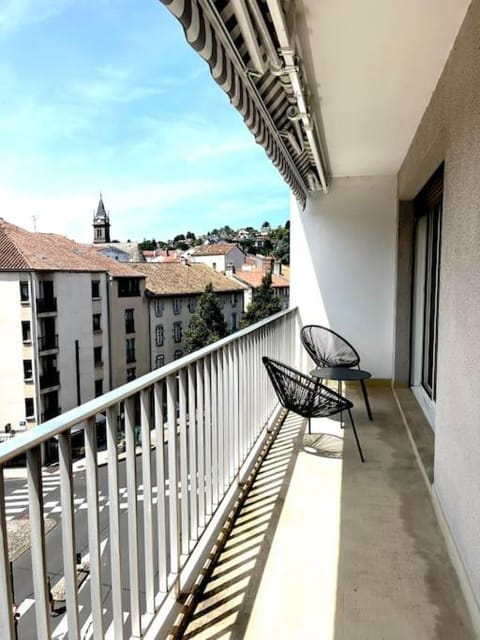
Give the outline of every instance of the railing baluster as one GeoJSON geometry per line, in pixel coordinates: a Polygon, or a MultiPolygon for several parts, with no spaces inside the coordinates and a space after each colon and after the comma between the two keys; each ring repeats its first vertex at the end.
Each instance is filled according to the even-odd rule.
{"type": "Polygon", "coordinates": [[[109,517],[109,528],[112,598],[113,622],[113,637],[117,640],[123,640],[124,636],[123,625],[122,582],[122,562],[120,532],[120,517],[119,494],[117,435],[118,430],[117,423],[117,413],[118,407],[114,405],[107,410],[107,435],[108,471],[109,517]]]}
{"type": "Polygon", "coordinates": [[[128,531],[129,584],[130,590],[130,600],[131,634],[133,638],[141,638],[140,597],[139,568],[138,529],[138,514],[136,464],[135,419],[135,396],[125,399],[125,422],[126,456],[127,494],[128,510],[127,508],[128,531]]]}
{"type": "Polygon", "coordinates": [[[232,353],[231,363],[232,369],[231,373],[232,383],[232,393],[233,399],[232,406],[234,434],[233,442],[234,452],[234,475],[237,476],[240,466],[240,431],[242,427],[240,420],[240,414],[241,410],[240,405],[239,390],[239,386],[241,382],[241,368],[239,352],[239,345],[238,342],[233,344],[231,349],[232,353]]]}
{"type": "Polygon", "coordinates": [[[231,428],[230,411],[232,400],[230,393],[230,381],[228,361],[229,346],[225,346],[222,350],[220,357],[221,359],[222,375],[220,381],[224,401],[221,408],[221,414],[222,418],[221,422],[223,441],[223,446],[220,452],[223,466],[223,472],[221,475],[221,480],[222,496],[224,494],[229,485],[232,470],[231,459],[231,428]]]}
{"type": "Polygon", "coordinates": [[[178,483],[178,443],[177,438],[176,395],[176,375],[170,375],[167,379],[167,410],[168,432],[168,450],[169,512],[170,554],[170,567],[174,583],[174,591],[175,595],[179,595],[180,584],[179,581],[180,559],[180,539],[181,533],[180,529],[178,483]]]}
{"type": "Polygon", "coordinates": [[[218,354],[213,354],[211,358],[211,382],[210,386],[211,396],[211,429],[210,433],[211,439],[211,463],[212,489],[212,502],[214,508],[218,504],[219,496],[220,475],[223,468],[219,459],[222,453],[221,448],[223,441],[222,433],[218,433],[221,429],[221,408],[223,404],[223,397],[219,388],[222,377],[218,354]]]}
{"type": "Polygon", "coordinates": [[[163,391],[164,385],[163,379],[155,384],[154,390],[155,406],[156,453],[155,457],[156,463],[157,499],[157,518],[158,552],[159,578],[159,589],[161,593],[166,593],[168,589],[168,572],[167,533],[166,504],[165,463],[165,431],[164,426],[165,422],[164,407],[164,395],[163,391]]]}
{"type": "Polygon", "coordinates": [[[27,469],[29,500],[30,530],[31,540],[32,575],[34,590],[36,626],[36,637],[40,640],[45,640],[50,637],[50,623],[45,552],[45,537],[43,513],[43,503],[40,447],[36,446],[27,451],[27,469]]]}
{"type": "Polygon", "coordinates": [[[197,442],[197,407],[195,389],[195,368],[191,364],[188,368],[188,399],[189,419],[188,424],[189,446],[190,489],[188,493],[190,500],[190,539],[195,542],[198,538],[198,497],[197,442]]]}
{"type": "Polygon", "coordinates": [[[6,519],[5,500],[5,485],[4,481],[3,464],[0,468],[0,566],[0,584],[4,586],[0,590],[0,627],[5,635],[5,640],[14,640],[15,636],[13,613],[13,602],[8,547],[7,523],[6,519]]]}
{"type": "Polygon", "coordinates": [[[88,536],[90,567],[90,579],[91,605],[93,625],[93,637],[102,639],[103,635],[102,589],[99,527],[98,494],[98,476],[96,431],[95,416],[88,420],[85,432],[86,462],[87,498],[88,512],[88,536]]]}
{"type": "Polygon", "coordinates": [[[140,400],[141,404],[141,441],[142,457],[143,509],[144,541],[145,584],[146,604],[146,613],[153,614],[155,609],[154,592],[154,573],[155,557],[153,539],[153,522],[152,507],[153,499],[152,484],[151,461],[151,433],[150,428],[151,424],[150,407],[151,388],[149,387],[141,392],[140,400]]]}
{"type": "Polygon", "coordinates": [[[197,402],[198,406],[197,415],[198,468],[198,500],[199,528],[202,532],[205,527],[205,518],[206,512],[205,499],[206,495],[205,480],[205,414],[204,391],[204,386],[205,358],[197,363],[196,368],[197,377],[196,381],[197,385],[197,402]]]}
{"type": "Polygon", "coordinates": [[[211,360],[215,357],[213,356],[205,359],[204,380],[204,388],[205,426],[204,435],[205,457],[206,496],[206,503],[205,512],[207,517],[212,514],[212,460],[211,437],[211,412],[212,408],[211,399],[212,385],[210,371],[211,360]]]}
{"type": "Polygon", "coordinates": [[[190,529],[189,522],[189,482],[188,478],[189,474],[187,434],[187,390],[186,371],[182,370],[179,374],[179,420],[180,442],[180,471],[181,493],[180,503],[181,511],[181,554],[187,557],[189,552],[189,533],[190,529]]]}

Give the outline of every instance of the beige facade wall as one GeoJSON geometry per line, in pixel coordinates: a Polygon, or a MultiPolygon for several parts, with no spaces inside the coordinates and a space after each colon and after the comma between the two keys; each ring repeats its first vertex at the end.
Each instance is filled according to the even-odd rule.
{"type": "Polygon", "coordinates": [[[123,297],[118,295],[118,278],[112,278],[109,283],[110,319],[111,359],[112,373],[112,389],[127,382],[127,369],[135,369],[135,377],[139,377],[150,371],[148,301],[145,297],[145,280],[140,277],[140,295],[123,297]],[[125,324],[125,313],[126,309],[134,309],[134,316],[135,332],[127,335],[125,324]],[[135,361],[127,364],[127,339],[135,339],[135,361]]]}
{"type": "Polygon", "coordinates": [[[401,200],[412,200],[440,164],[444,162],[444,190],[439,309],[438,384],[435,433],[435,490],[471,583],[476,599],[480,603],[480,538],[478,534],[480,519],[480,400],[479,385],[480,341],[480,19],[480,1],[473,0],[447,63],[399,173],[399,196],[401,200]]]}
{"type": "MultiPolygon", "coordinates": [[[[164,365],[176,359],[176,351],[181,352],[181,355],[185,355],[185,332],[189,325],[193,312],[189,307],[189,301],[199,302],[200,294],[190,296],[186,295],[178,296],[164,296],[157,298],[161,303],[161,315],[158,315],[159,308],[156,299],[149,299],[150,319],[151,353],[151,369],[157,368],[158,364],[157,356],[163,356],[164,365]],[[176,322],[181,322],[181,341],[175,342],[175,326],[176,322]],[[157,337],[158,333],[163,336],[163,345],[157,344],[157,337]],[[174,308],[180,312],[175,313],[174,308]],[[157,328],[161,328],[157,333],[157,328]]],[[[238,330],[243,310],[243,291],[239,290],[235,292],[221,293],[217,294],[229,332],[233,330],[234,321],[238,330]]]]}

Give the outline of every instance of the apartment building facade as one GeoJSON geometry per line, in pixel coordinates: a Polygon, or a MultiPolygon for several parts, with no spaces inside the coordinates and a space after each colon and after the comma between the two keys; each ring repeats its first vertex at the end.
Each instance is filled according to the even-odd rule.
{"type": "Polygon", "coordinates": [[[149,307],[149,320],[151,369],[158,368],[185,355],[185,332],[195,311],[199,300],[207,285],[211,283],[218,299],[229,333],[236,331],[239,327],[242,314],[244,310],[244,294],[245,286],[217,272],[207,265],[191,263],[184,261],[180,263],[148,263],[135,265],[138,271],[146,277],[146,295],[149,307]]]}
{"type": "Polygon", "coordinates": [[[144,278],[130,266],[109,260],[92,249],[55,234],[32,233],[0,220],[0,293],[2,300],[0,315],[0,329],[7,353],[0,364],[0,376],[4,382],[0,389],[0,431],[13,432],[30,428],[107,391],[148,370],[148,343],[143,339],[148,327],[144,297],[144,278]],[[136,341],[137,331],[143,340],[136,341]]]}

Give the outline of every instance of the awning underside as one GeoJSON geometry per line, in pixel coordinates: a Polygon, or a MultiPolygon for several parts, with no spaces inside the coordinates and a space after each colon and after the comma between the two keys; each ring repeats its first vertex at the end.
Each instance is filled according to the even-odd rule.
{"type": "MultiPolygon", "coordinates": [[[[292,86],[297,82],[303,85],[298,64],[294,66],[286,64],[293,50],[286,51],[280,44],[267,6],[268,0],[160,0],[182,24],[188,42],[208,63],[212,76],[228,95],[233,106],[241,113],[245,123],[300,202],[304,206],[308,193],[326,187],[323,171],[318,165],[320,145],[316,149],[317,163],[310,144],[319,140],[312,114],[299,111],[298,91],[292,86]]],[[[282,12],[282,20],[287,17],[276,0],[282,12]]]]}

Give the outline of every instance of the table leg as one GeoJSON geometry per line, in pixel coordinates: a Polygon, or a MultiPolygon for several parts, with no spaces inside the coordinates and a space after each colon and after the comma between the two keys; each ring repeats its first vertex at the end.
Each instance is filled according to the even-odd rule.
{"type": "Polygon", "coordinates": [[[360,380],[363,395],[367,411],[368,416],[371,422],[373,419],[372,414],[368,398],[366,387],[364,380],[360,380]]]}

